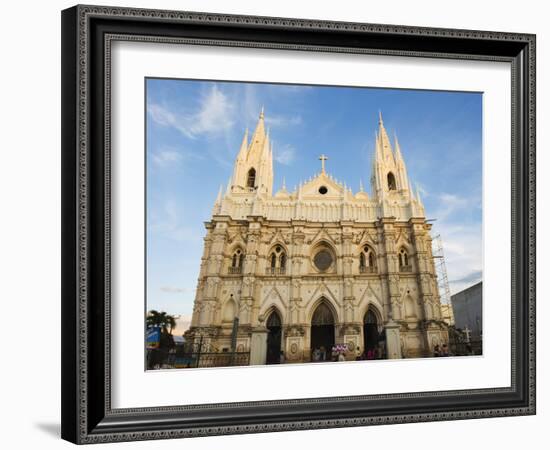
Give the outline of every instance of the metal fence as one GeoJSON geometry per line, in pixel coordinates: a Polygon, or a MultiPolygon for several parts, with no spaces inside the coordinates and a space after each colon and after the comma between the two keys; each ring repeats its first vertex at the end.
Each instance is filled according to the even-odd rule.
{"type": "Polygon", "coordinates": [[[233,366],[249,366],[250,352],[186,352],[181,349],[177,348],[164,351],[157,349],[148,351],[147,358],[147,367],[152,370],[157,369],[184,368],[226,367],[233,366]]]}
{"type": "Polygon", "coordinates": [[[451,356],[463,356],[482,355],[482,340],[472,340],[468,342],[460,341],[449,341],[449,351],[451,356]]]}

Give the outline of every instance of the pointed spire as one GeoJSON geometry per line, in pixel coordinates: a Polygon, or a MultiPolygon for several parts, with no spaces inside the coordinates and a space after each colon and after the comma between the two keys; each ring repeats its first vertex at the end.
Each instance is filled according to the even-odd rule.
{"type": "Polygon", "coordinates": [[[379,110],[379,126],[383,127],[383,120],[381,110],[379,110]]]}
{"type": "Polygon", "coordinates": [[[218,193],[216,199],[215,204],[220,204],[221,202],[222,196],[223,186],[220,184],[218,193]]]}
{"type": "Polygon", "coordinates": [[[416,194],[417,200],[419,203],[422,203],[420,195],[420,190],[418,184],[416,184],[417,192],[416,194]]]}
{"type": "Polygon", "coordinates": [[[254,132],[252,138],[251,145],[253,145],[257,142],[263,142],[263,141],[266,137],[265,125],[264,120],[264,111],[263,106],[254,132]]]}
{"type": "Polygon", "coordinates": [[[380,137],[377,130],[377,132],[375,132],[375,145],[374,158],[374,162],[380,164],[383,160],[382,149],[381,151],[380,137]]]}
{"type": "Polygon", "coordinates": [[[231,191],[232,177],[229,177],[226,189],[226,195],[229,195],[231,191]]]}
{"type": "Polygon", "coordinates": [[[285,191],[286,191],[286,182],[285,177],[283,177],[282,184],[282,190],[285,191]]]}
{"type": "Polygon", "coordinates": [[[247,155],[248,149],[248,127],[247,127],[244,134],[240,149],[237,158],[239,160],[245,160],[247,155]]]}
{"type": "Polygon", "coordinates": [[[362,179],[360,179],[359,186],[359,192],[364,192],[363,184],[362,179]]]}
{"type": "Polygon", "coordinates": [[[381,112],[379,112],[379,134],[378,143],[382,158],[382,161],[386,162],[394,162],[394,158],[389,138],[383,123],[382,116],[381,112]]]}

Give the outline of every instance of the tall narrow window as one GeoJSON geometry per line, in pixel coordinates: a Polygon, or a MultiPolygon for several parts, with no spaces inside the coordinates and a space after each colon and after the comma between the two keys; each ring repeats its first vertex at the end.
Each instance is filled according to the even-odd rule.
{"type": "Polygon", "coordinates": [[[252,168],[248,171],[247,186],[247,187],[251,188],[255,187],[255,182],[256,172],[254,168],[252,168]]]}
{"type": "Polygon", "coordinates": [[[399,263],[400,269],[402,271],[410,271],[410,269],[407,251],[403,248],[402,247],[398,255],[399,259],[399,263]]]}
{"type": "Polygon", "coordinates": [[[286,267],[286,254],[283,252],[280,257],[280,268],[283,273],[286,267]]]}
{"type": "Polygon", "coordinates": [[[275,253],[272,253],[271,258],[271,267],[273,270],[276,266],[276,258],[277,260],[275,253]]]}
{"type": "Polygon", "coordinates": [[[359,268],[361,273],[376,273],[376,265],[374,252],[370,246],[365,245],[362,250],[359,256],[359,268]]]}
{"type": "Polygon", "coordinates": [[[241,249],[237,249],[234,253],[232,257],[231,266],[229,269],[229,273],[232,274],[238,274],[242,273],[242,271],[244,260],[244,253],[241,249]]]}
{"type": "Polygon", "coordinates": [[[391,190],[396,190],[396,182],[395,177],[392,172],[389,172],[387,176],[388,185],[388,189],[391,190]]]}

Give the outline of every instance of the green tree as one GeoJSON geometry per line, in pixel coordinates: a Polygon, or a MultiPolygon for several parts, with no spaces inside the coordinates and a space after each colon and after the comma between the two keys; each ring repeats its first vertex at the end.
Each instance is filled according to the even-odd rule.
{"type": "Polygon", "coordinates": [[[160,312],[156,310],[150,310],[147,315],[146,320],[147,327],[157,326],[161,328],[162,333],[172,335],[172,330],[176,327],[176,322],[175,317],[163,311],[160,312]]]}

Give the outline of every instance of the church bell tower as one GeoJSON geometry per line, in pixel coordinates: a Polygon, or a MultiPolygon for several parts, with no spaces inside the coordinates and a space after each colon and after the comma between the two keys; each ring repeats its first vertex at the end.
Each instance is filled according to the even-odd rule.
{"type": "Polygon", "coordinates": [[[272,192],[273,180],[272,145],[270,141],[269,133],[265,129],[265,125],[264,112],[262,108],[256,128],[249,141],[248,134],[248,130],[246,131],[241,144],[240,150],[235,161],[233,174],[230,185],[230,192],[234,194],[242,193],[243,194],[264,194],[271,196],[272,192]]]}
{"type": "Polygon", "coordinates": [[[391,143],[384,125],[381,113],[379,114],[379,128],[376,134],[374,155],[371,181],[373,193],[379,201],[393,195],[398,194],[409,199],[413,199],[413,192],[409,182],[406,168],[396,136],[394,140],[394,150],[391,143]]]}

